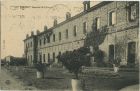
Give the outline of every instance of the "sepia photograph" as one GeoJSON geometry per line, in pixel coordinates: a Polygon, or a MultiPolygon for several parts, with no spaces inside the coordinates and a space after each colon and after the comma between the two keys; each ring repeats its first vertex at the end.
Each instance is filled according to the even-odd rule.
{"type": "Polygon", "coordinates": [[[29,90],[42,91],[40,90],[49,91],[139,91],[139,60],[140,56],[139,51],[140,51],[139,38],[139,0],[125,1],[118,1],[84,0],[0,0],[0,68],[0,90],[29,90]]]}

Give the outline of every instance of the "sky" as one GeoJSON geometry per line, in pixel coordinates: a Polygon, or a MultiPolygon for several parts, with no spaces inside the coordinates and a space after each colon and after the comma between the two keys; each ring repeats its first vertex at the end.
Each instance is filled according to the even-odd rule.
{"type": "MultiPolygon", "coordinates": [[[[54,18],[55,19],[57,19],[59,23],[65,20],[65,16],[66,12],[70,12],[72,16],[83,11],[83,6],[82,1],[74,1],[66,0],[68,1],[61,0],[57,1],[53,0],[1,0],[1,57],[3,58],[10,55],[17,57],[22,57],[22,56],[24,53],[24,44],[23,40],[26,38],[26,34],[31,34],[31,30],[32,32],[33,30],[36,35],[36,30],[38,30],[41,32],[43,31],[45,24],[48,28],[52,27],[54,18]]],[[[93,2],[92,0],[91,5],[92,6],[96,4],[100,2],[93,2]]]]}

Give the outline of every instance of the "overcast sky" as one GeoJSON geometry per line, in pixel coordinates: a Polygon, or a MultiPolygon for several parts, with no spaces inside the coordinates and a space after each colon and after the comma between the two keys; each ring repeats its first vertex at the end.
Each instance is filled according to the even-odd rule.
{"type": "MultiPolygon", "coordinates": [[[[78,13],[83,11],[83,6],[82,1],[64,1],[46,0],[2,0],[1,5],[1,31],[2,35],[1,40],[2,44],[1,53],[2,58],[9,55],[20,57],[23,55],[24,51],[24,44],[23,40],[26,38],[26,34],[30,34],[31,31],[35,31],[34,32],[38,29],[41,31],[43,31],[44,24],[48,26],[48,28],[52,26],[53,22],[53,21],[56,17],[58,19],[58,23],[64,21],[65,19],[65,14],[66,12],[70,12],[72,16],[78,13]],[[22,7],[19,7],[20,6],[22,7]],[[24,6],[26,7],[23,7],[24,6]]],[[[98,3],[99,2],[91,2],[91,6],[98,3]]]]}

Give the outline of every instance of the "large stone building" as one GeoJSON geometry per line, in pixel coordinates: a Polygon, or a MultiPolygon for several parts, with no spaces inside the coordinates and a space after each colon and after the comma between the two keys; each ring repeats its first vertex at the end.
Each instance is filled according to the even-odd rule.
{"type": "Polygon", "coordinates": [[[40,33],[41,32],[37,31],[37,35],[34,35],[32,31],[31,36],[27,35],[25,40],[24,41],[25,49],[24,47],[26,57],[30,65],[31,63],[32,65],[33,61],[42,61],[43,63],[47,63],[51,60],[54,60],[57,64],[57,61],[56,56],[66,51],[70,51],[81,47],[84,45],[84,41],[86,37],[87,33],[88,33],[93,30],[92,29],[92,25],[95,24],[97,28],[98,29],[99,29],[103,26],[107,26],[108,30],[108,33],[104,40],[104,42],[98,47],[105,52],[105,55],[104,60],[108,62],[110,58],[115,58],[117,54],[116,51],[117,50],[115,44],[117,44],[122,45],[118,48],[121,60],[121,64],[126,64],[129,62],[137,63],[138,61],[138,44],[139,24],[139,2],[125,1],[104,1],[92,7],[90,7],[90,1],[85,1],[83,2],[84,8],[83,12],[80,13],[72,17],[70,13],[66,13],[66,20],[58,24],[57,25],[57,20],[54,20],[54,24],[52,28],[47,29],[47,26],[44,27],[44,31],[40,33]]]}

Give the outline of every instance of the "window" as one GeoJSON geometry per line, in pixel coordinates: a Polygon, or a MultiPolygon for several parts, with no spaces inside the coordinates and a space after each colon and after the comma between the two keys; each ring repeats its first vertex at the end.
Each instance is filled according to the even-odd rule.
{"type": "Polygon", "coordinates": [[[66,29],[66,39],[68,39],[68,29],[66,29]]]}
{"type": "Polygon", "coordinates": [[[48,52],[48,62],[50,62],[50,54],[48,52]]]}
{"type": "Polygon", "coordinates": [[[59,40],[61,40],[61,32],[59,32],[59,40]]]}
{"type": "Polygon", "coordinates": [[[44,37],[44,45],[46,43],[46,39],[44,37]]]}
{"type": "Polygon", "coordinates": [[[100,18],[96,18],[97,28],[98,30],[100,27],[100,18]]]}
{"type": "Polygon", "coordinates": [[[40,61],[42,61],[42,55],[40,53],[40,61]]]}
{"type": "Polygon", "coordinates": [[[29,43],[28,42],[28,47],[30,47],[29,43]]]}
{"type": "Polygon", "coordinates": [[[100,18],[99,17],[95,18],[95,20],[93,22],[93,23],[95,30],[98,30],[100,27],[100,18]]]}
{"type": "Polygon", "coordinates": [[[55,53],[53,53],[53,60],[55,63],[55,53]]]}
{"type": "Polygon", "coordinates": [[[40,38],[40,47],[42,43],[41,39],[40,38]]]}
{"type": "Polygon", "coordinates": [[[113,61],[114,59],[114,55],[115,57],[114,52],[114,45],[109,45],[109,61],[113,61]]]}
{"type": "Polygon", "coordinates": [[[45,54],[43,54],[43,60],[45,63],[45,54]]]}
{"type": "Polygon", "coordinates": [[[77,28],[78,27],[74,26],[73,34],[76,38],[77,34],[77,28]]]}
{"type": "Polygon", "coordinates": [[[138,11],[139,12],[138,8],[139,9],[136,3],[134,4],[133,4],[130,6],[129,19],[131,21],[137,20],[136,19],[139,15],[138,11]]]}
{"type": "Polygon", "coordinates": [[[116,12],[112,11],[114,12],[110,12],[109,15],[109,25],[113,25],[116,24],[116,12]]]}
{"type": "Polygon", "coordinates": [[[31,43],[31,48],[32,46],[32,41],[31,43]]]}
{"type": "Polygon", "coordinates": [[[28,56],[28,62],[30,59],[28,54],[28,56]]]}
{"type": "Polygon", "coordinates": [[[47,42],[50,43],[50,37],[47,37],[47,42]]]}
{"type": "MultiPolygon", "coordinates": [[[[58,55],[61,56],[61,52],[59,52],[58,55]]],[[[58,63],[60,63],[60,60],[58,60],[58,63]]]]}
{"type": "Polygon", "coordinates": [[[85,21],[83,24],[83,33],[85,34],[87,30],[87,23],[85,21]]]}
{"type": "Polygon", "coordinates": [[[31,56],[31,63],[32,61],[32,54],[31,56]]]}
{"type": "Polygon", "coordinates": [[[61,52],[59,52],[59,55],[61,55],[61,52]]]}
{"type": "Polygon", "coordinates": [[[28,47],[27,43],[26,45],[26,49],[28,47]]]}
{"type": "Polygon", "coordinates": [[[53,42],[55,42],[55,34],[53,34],[53,42]]]}

